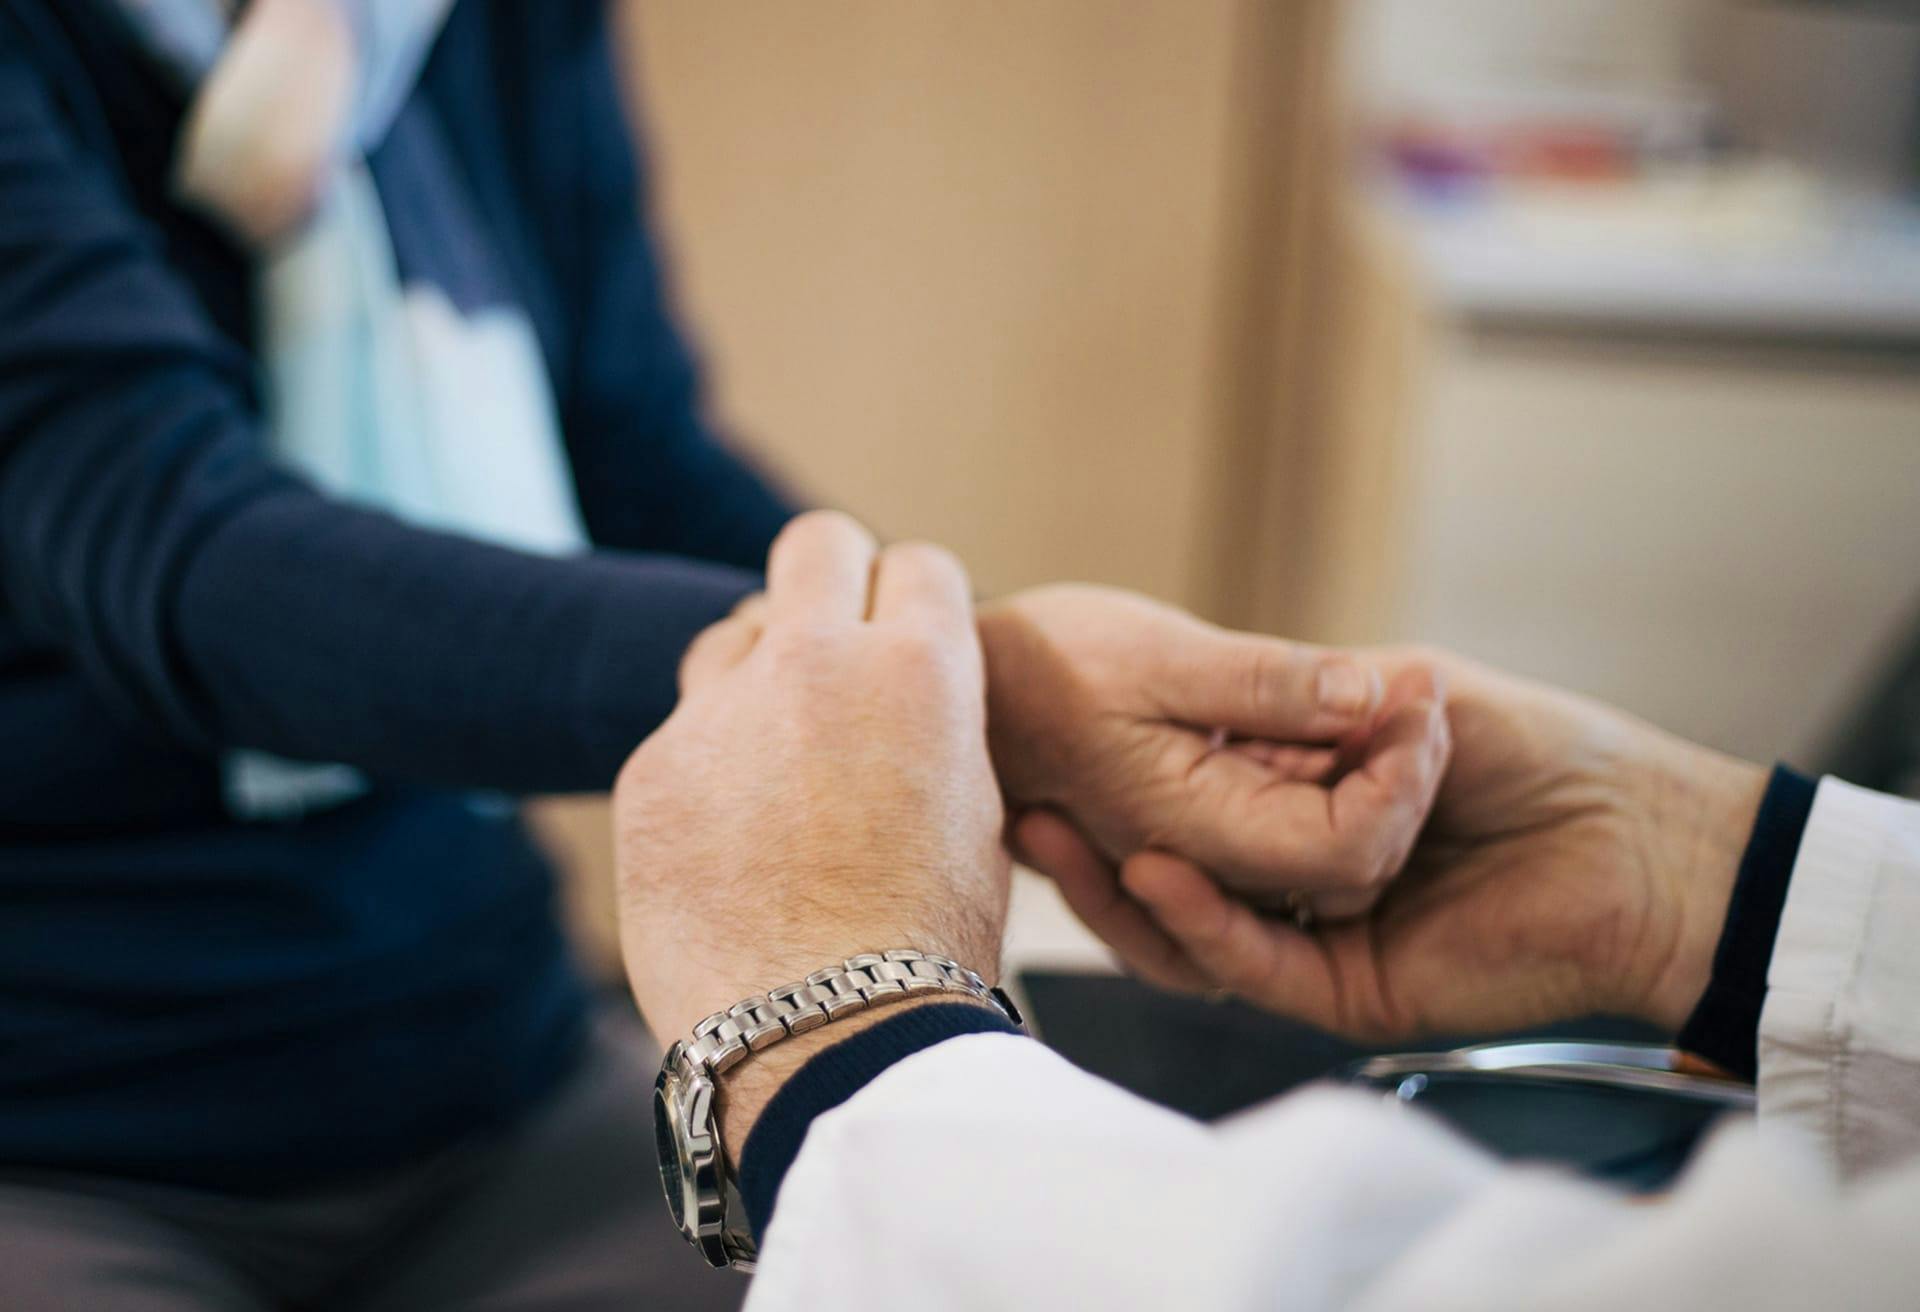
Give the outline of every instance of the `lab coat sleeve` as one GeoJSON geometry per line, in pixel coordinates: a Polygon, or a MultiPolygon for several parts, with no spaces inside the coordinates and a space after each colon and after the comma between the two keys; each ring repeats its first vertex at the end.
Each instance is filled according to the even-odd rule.
{"type": "Polygon", "coordinates": [[[1815,1158],[1770,1149],[1750,1126],[1727,1131],[1709,1145],[1674,1197],[1651,1207],[1545,1170],[1502,1167],[1413,1110],[1350,1091],[1308,1091],[1211,1130],[1135,1099],[1020,1037],[977,1036],[951,1040],[899,1063],[814,1126],[783,1187],[748,1304],[749,1312],[795,1312],[883,1304],[933,1312],[985,1309],[1392,1309],[1805,1307],[1912,1308],[1920,1279],[1911,1223],[1920,1213],[1920,1172],[1901,1172],[1841,1198],[1815,1158]]]}
{"type": "Polygon", "coordinates": [[[1768,1135],[1805,1142],[1842,1178],[1853,1178],[1909,1158],[1920,1144],[1920,804],[1870,792],[1830,778],[1822,782],[1800,847],[1770,965],[1759,1040],[1760,1121],[1768,1135]]]}
{"type": "Polygon", "coordinates": [[[1918,1136],[1920,955],[1908,950],[1920,928],[1920,807],[1824,783],[1795,870],[1762,1029],[1760,1126],[1731,1126],[1709,1144],[1672,1196],[1652,1206],[1543,1169],[1503,1167],[1419,1113],[1353,1091],[1308,1091],[1212,1129],[1134,1099],[1026,1039],[985,1035],[951,1040],[902,1061],[813,1126],[780,1193],[749,1307],[755,1312],[830,1307],[883,1296],[923,1310],[994,1308],[1405,1308],[1920,1306],[1920,1248],[1911,1239],[1920,1208],[1920,1163],[1891,1169],[1842,1191],[1835,1177],[1901,1157],[1918,1136]]]}

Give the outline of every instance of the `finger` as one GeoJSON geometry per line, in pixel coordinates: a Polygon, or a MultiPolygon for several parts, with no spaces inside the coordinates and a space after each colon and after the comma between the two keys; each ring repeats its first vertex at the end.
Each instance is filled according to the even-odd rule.
{"type": "Polygon", "coordinates": [[[1310,895],[1307,905],[1321,919],[1338,920],[1358,915],[1370,908],[1387,885],[1402,872],[1435,801],[1451,754],[1452,738],[1445,710],[1445,691],[1438,674],[1421,667],[1400,673],[1388,691],[1388,710],[1367,745],[1359,766],[1339,781],[1332,792],[1328,809],[1334,824],[1370,825],[1378,836],[1371,882],[1363,880],[1358,888],[1310,895]]]}
{"type": "Polygon", "coordinates": [[[691,694],[730,671],[750,654],[760,638],[764,626],[756,619],[746,618],[737,611],[734,616],[716,623],[697,635],[684,654],[679,669],[679,686],[682,697],[691,694]]]}
{"type": "Polygon", "coordinates": [[[866,617],[877,544],[872,535],[854,519],[838,512],[821,511],[805,514],[791,521],[780,533],[770,552],[767,573],[767,608],[769,623],[817,621],[858,622],[866,617]]]}
{"type": "Polygon", "coordinates": [[[1380,674],[1352,657],[1282,640],[1197,626],[1170,640],[1172,649],[1160,662],[1152,691],[1172,719],[1203,728],[1225,727],[1238,736],[1283,741],[1328,742],[1367,724],[1380,706],[1383,690],[1380,674]]]}
{"type": "Polygon", "coordinates": [[[1120,886],[1116,873],[1067,820],[1051,812],[1035,809],[1016,821],[1011,838],[1017,860],[1051,878],[1072,910],[1090,930],[1106,942],[1130,972],[1164,989],[1198,992],[1210,987],[1205,976],[1120,886]]]}
{"type": "Polygon", "coordinates": [[[1361,761],[1331,787],[1289,779],[1239,752],[1201,754],[1188,771],[1184,789],[1155,800],[1145,818],[1155,846],[1177,852],[1207,868],[1233,888],[1253,894],[1283,890],[1375,892],[1400,868],[1430,809],[1451,747],[1441,697],[1429,673],[1406,676],[1428,682],[1399,690],[1403,701],[1365,742],[1361,761]]]}
{"type": "Polygon", "coordinates": [[[1123,867],[1123,888],[1152,914],[1158,925],[1215,984],[1259,1006],[1329,1031],[1340,1028],[1340,991],[1333,964],[1311,935],[1285,923],[1270,921],[1221,891],[1211,878],[1189,862],[1167,854],[1152,851],[1135,854],[1123,867]]]}
{"type": "Polygon", "coordinates": [[[893,544],[881,552],[875,571],[871,615],[875,623],[910,623],[927,625],[946,638],[967,638],[975,632],[970,586],[964,565],[950,551],[930,543],[893,544]]]}
{"type": "Polygon", "coordinates": [[[1336,748],[1273,743],[1256,740],[1231,745],[1230,750],[1237,752],[1256,762],[1278,777],[1295,782],[1321,783],[1334,773],[1340,763],[1340,751],[1336,748]]]}

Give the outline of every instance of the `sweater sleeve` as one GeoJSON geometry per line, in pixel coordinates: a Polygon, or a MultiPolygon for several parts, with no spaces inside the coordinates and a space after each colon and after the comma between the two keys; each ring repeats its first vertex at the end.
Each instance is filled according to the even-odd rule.
{"type": "Polygon", "coordinates": [[[701,371],[676,315],[667,267],[650,226],[653,205],[609,37],[606,5],[590,3],[538,7],[536,21],[546,29],[568,22],[574,29],[543,86],[555,89],[525,109],[537,119],[541,149],[531,152],[552,170],[544,183],[529,189],[542,209],[549,261],[560,274],[571,315],[568,371],[557,383],[584,513],[594,541],[623,548],[666,551],[758,570],[777,531],[795,510],[786,494],[712,429],[701,371]],[[546,117],[565,109],[575,116],[568,124],[546,117]]]}
{"type": "Polygon", "coordinates": [[[635,555],[543,560],[432,532],[332,501],[273,467],[261,456],[246,358],[212,326],[188,285],[170,268],[157,234],[125,198],[108,161],[85,147],[19,43],[0,44],[0,602],[34,641],[67,653],[105,702],[161,734],[203,750],[242,745],[305,760],[346,762],[386,777],[525,791],[604,787],[627,750],[672,707],[676,661],[688,640],[755,582],[729,568],[635,555]]]}
{"type": "Polygon", "coordinates": [[[1676,1038],[1677,1046],[1748,1082],[1757,1078],[1758,1034],[1768,972],[1794,866],[1815,797],[1815,781],[1781,765],[1771,777],[1738,870],[1729,909],[1713,962],[1708,988],[1676,1038]]]}

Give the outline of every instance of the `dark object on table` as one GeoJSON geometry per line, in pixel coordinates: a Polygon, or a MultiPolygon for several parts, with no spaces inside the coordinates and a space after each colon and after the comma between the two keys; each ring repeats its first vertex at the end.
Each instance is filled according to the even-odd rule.
{"type": "MultiPolygon", "coordinates": [[[[1031,1022],[1048,1043],[1074,1063],[1159,1104],[1208,1120],[1221,1118],[1318,1079],[1339,1076],[1375,1087],[1391,1098],[1416,1073],[1424,1078],[1403,1093],[1501,1157],[1552,1161],[1636,1190],[1663,1187],[1685,1163],[1704,1128],[1728,1109],[1714,1101],[1650,1089],[1625,1089],[1596,1083],[1454,1069],[1438,1057],[1365,1068],[1370,1059],[1404,1055],[1406,1045],[1379,1048],[1354,1044],[1234,1001],[1217,1004],[1158,992],[1125,977],[1035,972],[1019,977],[1031,1022]]],[[[1657,1045],[1669,1037],[1640,1022],[1600,1017],[1539,1028],[1507,1038],[1657,1045]]],[[[1489,1040],[1483,1035],[1433,1038],[1419,1044],[1422,1053],[1440,1055],[1489,1040]]]]}
{"type": "Polygon", "coordinates": [[[1751,1114],[1755,1103],[1753,1088],[1733,1080],[1676,1071],[1676,1054],[1668,1045],[1526,1040],[1368,1059],[1342,1072],[1340,1078],[1354,1085],[1380,1090],[1401,1104],[1420,1106],[1505,1159],[1552,1162],[1629,1189],[1648,1191],[1666,1187],[1685,1165],[1704,1130],[1725,1114],[1751,1114]]]}

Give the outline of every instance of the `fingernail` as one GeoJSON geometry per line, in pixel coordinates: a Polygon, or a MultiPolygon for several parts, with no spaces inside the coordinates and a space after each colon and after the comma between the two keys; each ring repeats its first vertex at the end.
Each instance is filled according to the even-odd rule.
{"type": "Polygon", "coordinates": [[[1316,695],[1322,710],[1336,715],[1356,717],[1370,711],[1379,700],[1381,684],[1377,673],[1350,662],[1336,661],[1322,666],[1317,677],[1316,695]]]}

